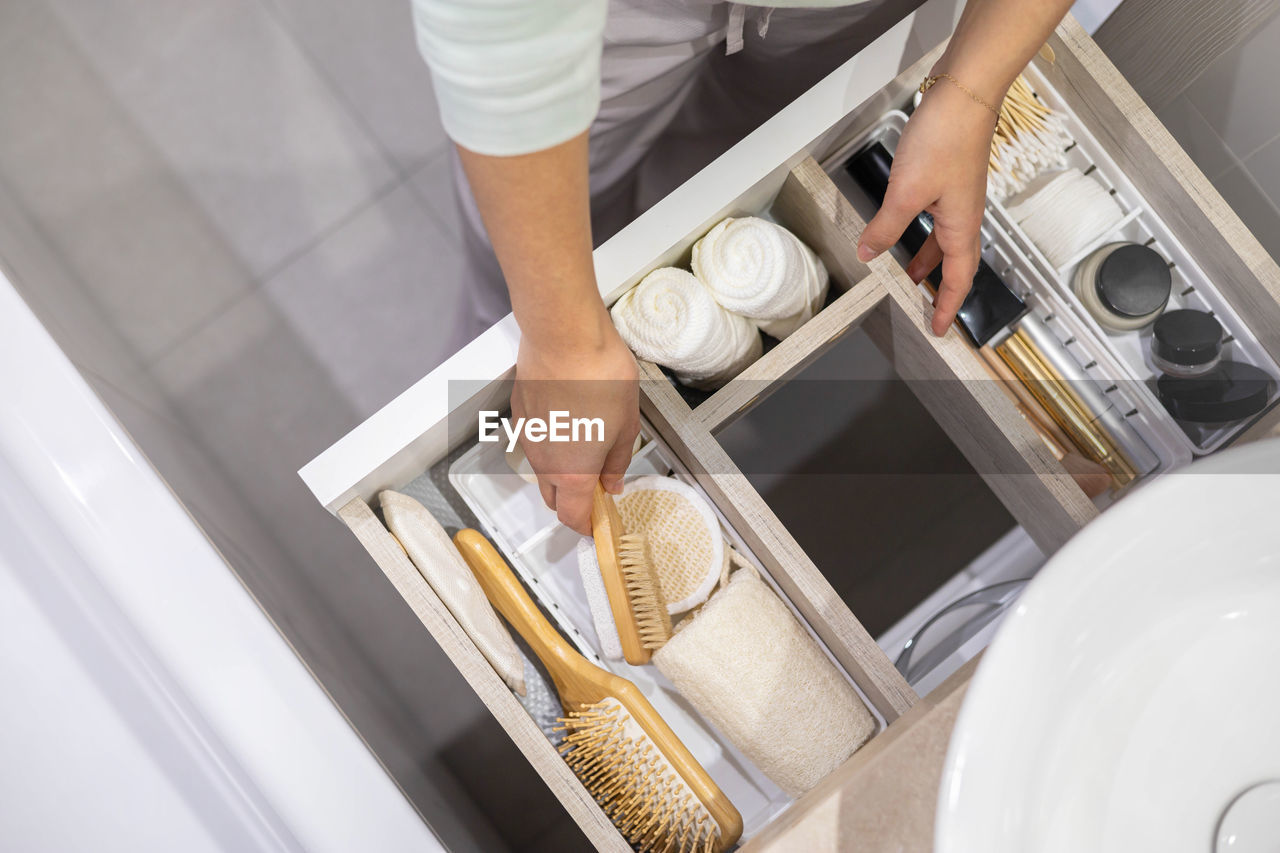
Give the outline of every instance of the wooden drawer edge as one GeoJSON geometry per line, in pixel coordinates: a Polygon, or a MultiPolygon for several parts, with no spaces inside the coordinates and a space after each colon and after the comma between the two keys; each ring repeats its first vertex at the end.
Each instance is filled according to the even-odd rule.
{"type": "Polygon", "coordinates": [[[693,416],[702,428],[714,433],[728,426],[819,357],[850,331],[859,327],[863,319],[885,299],[887,294],[878,278],[869,276],[835,300],[814,318],[751,365],[694,410],[693,416]]]}
{"type": "Polygon", "coordinates": [[[1006,507],[1046,554],[1052,554],[1099,512],[1020,414],[1006,392],[990,377],[973,348],[954,327],[939,339],[929,329],[932,308],[894,259],[887,257],[872,262],[891,298],[863,324],[874,342],[886,353],[901,376],[1006,507]]]}

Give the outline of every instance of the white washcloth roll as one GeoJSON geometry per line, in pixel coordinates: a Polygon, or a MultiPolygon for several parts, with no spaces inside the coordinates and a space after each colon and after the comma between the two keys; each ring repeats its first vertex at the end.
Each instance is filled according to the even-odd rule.
{"type": "Polygon", "coordinates": [[[717,387],[735,376],[762,354],[762,343],[759,332],[751,322],[727,311],[716,302],[707,288],[690,273],[676,268],[667,267],[654,270],[616,302],[611,310],[613,320],[622,337],[638,356],[670,368],[681,382],[694,387],[709,389],[717,387]]]}
{"type": "Polygon", "coordinates": [[[828,289],[829,277],[826,268],[815,254],[788,230],[774,223],[756,217],[726,218],[694,245],[692,252],[692,271],[708,288],[719,303],[730,311],[755,320],[763,331],[779,339],[786,337],[820,310],[828,289]]]}

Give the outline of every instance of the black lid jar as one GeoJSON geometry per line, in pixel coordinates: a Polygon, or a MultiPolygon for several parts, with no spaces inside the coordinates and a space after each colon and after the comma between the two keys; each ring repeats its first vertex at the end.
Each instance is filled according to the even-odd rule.
{"type": "Polygon", "coordinates": [[[1151,352],[1154,364],[1167,375],[1182,377],[1202,375],[1212,370],[1220,362],[1222,353],[1223,327],[1211,313],[1191,309],[1180,309],[1164,313],[1155,322],[1151,344],[1151,352]]]}
{"type": "Polygon", "coordinates": [[[1072,284],[1073,291],[1085,308],[1104,329],[1115,332],[1133,331],[1144,328],[1160,315],[1168,301],[1172,287],[1172,275],[1167,261],[1152,248],[1134,243],[1119,242],[1106,245],[1093,252],[1077,267],[1072,284]]]}

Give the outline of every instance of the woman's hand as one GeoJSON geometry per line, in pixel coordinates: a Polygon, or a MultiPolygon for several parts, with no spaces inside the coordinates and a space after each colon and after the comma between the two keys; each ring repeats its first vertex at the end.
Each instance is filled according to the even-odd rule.
{"type": "Polygon", "coordinates": [[[938,337],[946,333],[970,288],[980,260],[980,228],[984,211],[989,154],[996,116],[949,80],[943,79],[930,88],[907,124],[897,148],[884,203],[861,237],[858,254],[865,263],[891,248],[920,211],[927,211],[934,219],[933,232],[907,268],[908,274],[917,284],[942,263],[943,279],[935,300],[932,330],[938,337]]]}
{"type": "Polygon", "coordinates": [[[579,441],[568,442],[528,441],[521,439],[521,445],[537,477],[543,499],[563,524],[586,536],[591,534],[590,512],[597,479],[612,493],[619,493],[639,427],[638,372],[634,356],[618,334],[602,304],[593,322],[583,322],[569,327],[554,342],[540,344],[526,335],[521,341],[511,402],[513,418],[549,418],[550,411],[564,411],[574,418],[600,418],[604,424],[602,442],[584,430],[579,441]]]}

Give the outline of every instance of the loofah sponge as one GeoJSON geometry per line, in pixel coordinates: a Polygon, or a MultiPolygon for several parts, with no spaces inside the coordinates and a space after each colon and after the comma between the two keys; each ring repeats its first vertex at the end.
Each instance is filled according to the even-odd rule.
{"type": "Polygon", "coordinates": [[[672,639],[652,656],[655,665],[704,718],[709,721],[790,797],[799,797],[844,761],[875,732],[876,722],[859,697],[785,605],[752,568],[738,570],[698,613],[682,622],[672,639]]]}
{"type": "Polygon", "coordinates": [[[626,483],[617,505],[627,533],[643,533],[647,538],[651,560],[670,613],[674,615],[686,612],[706,601],[718,580],[724,561],[724,544],[716,516],[710,506],[694,488],[674,478],[651,475],[637,478],[626,483]]]}

